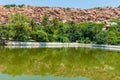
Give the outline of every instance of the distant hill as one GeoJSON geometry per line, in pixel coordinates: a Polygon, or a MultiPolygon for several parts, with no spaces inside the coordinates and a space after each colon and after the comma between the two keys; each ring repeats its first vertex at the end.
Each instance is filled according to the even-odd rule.
{"type": "Polygon", "coordinates": [[[37,23],[40,23],[44,15],[47,14],[50,18],[51,19],[55,17],[59,18],[59,20],[64,21],[62,22],[69,21],[82,22],[86,22],[90,21],[95,22],[103,22],[107,20],[115,18],[119,19],[120,17],[120,8],[99,8],[85,9],[81,9],[69,8],[53,7],[46,7],[30,6],[20,8],[18,7],[5,8],[2,4],[0,7],[0,24],[5,24],[8,20],[10,15],[16,13],[16,12],[25,14],[26,15],[32,18],[34,18],[37,23]]]}

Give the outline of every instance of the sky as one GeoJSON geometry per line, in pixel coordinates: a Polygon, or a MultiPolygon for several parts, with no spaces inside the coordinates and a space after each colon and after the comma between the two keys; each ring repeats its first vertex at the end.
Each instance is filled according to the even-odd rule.
{"type": "Polygon", "coordinates": [[[86,8],[101,7],[106,7],[107,6],[112,7],[116,7],[120,5],[120,0],[0,0],[0,3],[1,5],[6,4],[23,4],[27,5],[40,6],[44,6],[55,7],[59,7],[74,8],[86,8]]]}

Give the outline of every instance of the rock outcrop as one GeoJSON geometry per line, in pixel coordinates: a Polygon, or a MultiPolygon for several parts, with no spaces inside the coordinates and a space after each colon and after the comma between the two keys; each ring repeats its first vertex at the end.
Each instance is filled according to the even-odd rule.
{"type": "Polygon", "coordinates": [[[44,15],[46,14],[51,18],[49,19],[54,19],[52,18],[56,17],[60,20],[64,22],[67,21],[83,22],[88,22],[86,21],[93,22],[102,22],[110,19],[117,18],[119,19],[120,17],[120,8],[101,8],[85,9],[81,9],[69,8],[53,7],[39,7],[31,6],[20,8],[16,7],[6,8],[2,6],[0,6],[0,24],[5,24],[8,20],[11,14],[20,13],[24,14],[31,18],[32,18],[38,23],[40,23],[44,15]]]}

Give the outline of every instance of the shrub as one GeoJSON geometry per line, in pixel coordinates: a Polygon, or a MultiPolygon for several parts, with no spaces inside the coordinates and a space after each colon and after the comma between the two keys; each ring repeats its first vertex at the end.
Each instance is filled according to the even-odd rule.
{"type": "Polygon", "coordinates": [[[103,31],[102,31],[95,36],[95,40],[97,44],[105,44],[107,41],[108,37],[107,32],[103,31]]]}
{"type": "Polygon", "coordinates": [[[14,4],[8,4],[3,6],[6,8],[17,7],[21,8],[26,6],[25,5],[25,4],[18,5],[14,4]]]}
{"type": "Polygon", "coordinates": [[[117,7],[120,8],[120,5],[117,7]]]}
{"type": "Polygon", "coordinates": [[[29,21],[30,23],[30,19],[26,16],[25,15],[16,13],[16,14],[11,16],[7,25],[13,30],[10,30],[14,33],[13,36],[14,40],[23,41],[27,41],[29,39],[32,28],[32,26],[31,28],[29,21]]]}
{"type": "Polygon", "coordinates": [[[37,32],[33,32],[32,36],[31,34],[32,39],[37,41],[40,42],[48,42],[48,38],[47,33],[42,30],[38,30],[37,32]]]}
{"type": "Polygon", "coordinates": [[[70,10],[70,8],[65,8],[68,10],[70,10]]]}
{"type": "Polygon", "coordinates": [[[22,4],[17,6],[20,8],[26,7],[25,6],[25,4],[22,4]]]}
{"type": "Polygon", "coordinates": [[[5,8],[16,7],[16,4],[7,4],[9,5],[4,5],[5,8]]]}

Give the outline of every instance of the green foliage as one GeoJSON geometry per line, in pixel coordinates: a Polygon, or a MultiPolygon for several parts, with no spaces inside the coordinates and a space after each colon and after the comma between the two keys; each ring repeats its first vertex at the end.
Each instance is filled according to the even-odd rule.
{"type": "Polygon", "coordinates": [[[7,26],[9,26],[14,34],[13,35],[13,39],[16,40],[21,41],[25,41],[29,40],[29,36],[31,32],[31,27],[29,21],[30,19],[26,16],[25,15],[16,13],[16,14],[11,16],[11,18],[10,18],[8,23],[7,26]]]}
{"type": "Polygon", "coordinates": [[[25,4],[18,5],[14,4],[8,4],[3,6],[6,8],[17,7],[21,8],[26,6],[25,5],[25,4]]]}
{"type": "Polygon", "coordinates": [[[9,33],[10,31],[9,27],[5,26],[0,26],[0,39],[4,38],[9,39],[11,33],[9,33]]]}
{"type": "Polygon", "coordinates": [[[108,44],[117,45],[117,39],[118,41],[116,33],[112,31],[108,31],[108,37],[107,42],[108,44]]]}
{"type": "Polygon", "coordinates": [[[117,7],[120,8],[120,5],[117,7]]]}
{"type": "Polygon", "coordinates": [[[83,22],[85,23],[80,23],[79,26],[81,26],[81,31],[83,35],[83,38],[89,38],[91,40],[89,41],[94,41],[94,39],[96,35],[97,34],[102,31],[102,28],[106,25],[104,24],[99,24],[91,22],[83,22]]]}
{"type": "Polygon", "coordinates": [[[31,19],[29,23],[33,31],[37,30],[36,29],[36,25],[37,25],[34,19],[31,19]]]}
{"type": "Polygon", "coordinates": [[[17,24],[17,23],[22,24],[22,23],[27,24],[31,21],[30,20],[26,15],[17,13],[13,15],[11,15],[11,16],[8,23],[17,24]]]}
{"type": "Polygon", "coordinates": [[[71,42],[75,42],[80,39],[82,35],[81,30],[80,26],[79,28],[77,24],[77,23],[71,21],[69,22],[68,23],[69,27],[68,27],[66,32],[67,34],[67,36],[71,42]]]}
{"type": "Polygon", "coordinates": [[[112,19],[111,22],[114,22],[118,24],[114,25],[113,25],[109,28],[108,33],[108,39],[107,43],[109,44],[120,45],[120,20],[118,19],[112,19]]]}
{"type": "Polygon", "coordinates": [[[70,10],[70,8],[65,8],[68,10],[70,10]]]}
{"type": "Polygon", "coordinates": [[[114,19],[110,20],[110,22],[114,22],[118,24],[119,26],[120,24],[120,19],[114,19]]]}
{"type": "Polygon", "coordinates": [[[112,44],[117,45],[119,44],[120,46],[120,28],[117,24],[116,26],[113,26],[109,29],[108,34],[108,44],[112,44]]]}
{"type": "Polygon", "coordinates": [[[4,25],[0,26],[0,38],[4,37],[9,40],[9,38],[16,41],[29,41],[30,39],[34,41],[43,42],[71,42],[88,43],[106,44],[120,45],[120,20],[116,19],[111,20],[111,22],[113,22],[118,23],[115,25],[111,25],[109,29],[107,31],[103,31],[103,29],[105,26],[105,24],[99,24],[92,22],[85,22],[79,23],[71,21],[64,23],[60,21],[56,17],[51,20],[49,20],[49,16],[45,14],[41,23],[42,24],[36,24],[36,22],[32,19],[28,18],[26,15],[17,13],[13,15],[11,15],[11,16],[7,24],[8,25],[4,25]]]}
{"type": "Polygon", "coordinates": [[[97,34],[96,34],[95,38],[95,42],[98,44],[106,44],[108,39],[108,36],[106,31],[102,31],[100,32],[97,34]]]}
{"type": "Polygon", "coordinates": [[[56,41],[59,42],[70,42],[68,38],[64,36],[59,36],[58,34],[56,41]]]}
{"type": "Polygon", "coordinates": [[[25,6],[25,4],[22,4],[17,6],[20,8],[26,7],[25,6]]]}
{"type": "Polygon", "coordinates": [[[86,39],[85,37],[84,43],[91,43],[91,40],[87,37],[86,39]]]}
{"type": "Polygon", "coordinates": [[[44,26],[50,25],[50,22],[49,17],[46,13],[43,17],[41,24],[44,26]]]}
{"type": "Polygon", "coordinates": [[[102,7],[93,7],[95,8],[90,8],[93,9],[102,9],[102,7]]]}
{"type": "Polygon", "coordinates": [[[48,42],[48,38],[47,33],[46,33],[42,30],[38,30],[38,31],[33,33],[32,35],[32,39],[33,39],[39,42],[48,42]]]}
{"type": "Polygon", "coordinates": [[[54,30],[58,28],[59,26],[59,22],[58,18],[54,17],[56,18],[53,18],[52,22],[51,20],[52,27],[50,27],[54,30]]]}
{"type": "Polygon", "coordinates": [[[16,4],[7,4],[9,5],[4,5],[5,8],[16,7],[16,4]]]}

